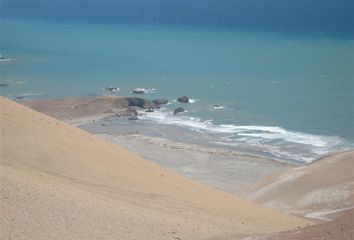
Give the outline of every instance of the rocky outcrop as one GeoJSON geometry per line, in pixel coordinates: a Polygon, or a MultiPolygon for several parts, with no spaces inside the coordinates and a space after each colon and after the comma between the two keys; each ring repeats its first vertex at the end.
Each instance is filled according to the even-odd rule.
{"type": "Polygon", "coordinates": [[[166,99],[160,98],[162,99],[154,99],[152,102],[157,105],[163,105],[168,103],[168,100],[166,99]]]}
{"type": "MultiPolygon", "coordinates": [[[[60,119],[64,119],[80,117],[85,117],[102,114],[108,115],[123,116],[127,116],[138,115],[138,110],[143,109],[155,109],[161,107],[151,101],[136,97],[125,97],[103,96],[99,96],[97,97],[88,97],[72,99],[46,100],[36,100],[26,101],[22,103],[36,110],[47,114],[53,117],[60,119]]],[[[17,98],[16,100],[21,99],[17,98]]]]}
{"type": "Polygon", "coordinates": [[[178,97],[177,101],[183,103],[189,103],[189,97],[185,96],[181,97],[178,97]]]}
{"type": "Polygon", "coordinates": [[[159,106],[151,101],[142,98],[134,97],[126,97],[128,98],[123,98],[128,102],[128,106],[131,107],[137,107],[145,109],[154,108],[158,108],[159,106]]]}
{"type": "Polygon", "coordinates": [[[174,115],[185,112],[185,109],[181,107],[180,107],[176,109],[175,109],[173,113],[174,115]]]}

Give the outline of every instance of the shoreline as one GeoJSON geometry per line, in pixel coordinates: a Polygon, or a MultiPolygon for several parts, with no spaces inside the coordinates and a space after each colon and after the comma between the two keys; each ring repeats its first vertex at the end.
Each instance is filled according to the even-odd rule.
{"type": "Polygon", "coordinates": [[[177,126],[172,126],[166,125],[156,130],[152,125],[127,120],[119,116],[124,116],[135,115],[131,108],[125,105],[124,98],[103,97],[93,100],[94,107],[88,108],[87,98],[58,100],[40,100],[21,102],[26,105],[36,110],[66,122],[93,134],[101,137],[134,152],[144,158],[176,172],[216,188],[233,193],[238,194],[240,189],[268,175],[298,165],[283,161],[279,161],[268,158],[240,152],[227,148],[217,147],[214,145],[203,144],[204,139],[207,143],[208,136],[200,135],[200,133],[187,130],[177,126]],[[112,99],[123,99],[121,103],[111,103],[112,99]],[[98,113],[97,108],[101,112],[106,112],[109,108],[111,113],[98,113]],[[188,137],[189,141],[178,141],[187,139],[188,137]],[[174,137],[170,138],[165,135],[174,137]]]}
{"type": "Polygon", "coordinates": [[[70,98],[62,99],[49,99],[22,101],[20,103],[58,119],[62,120],[93,133],[108,134],[129,134],[138,133],[146,136],[167,138],[174,141],[202,145],[208,147],[234,151],[243,154],[299,165],[307,164],[323,155],[340,150],[346,150],[354,148],[354,144],[349,141],[336,136],[314,135],[302,132],[295,132],[278,126],[219,124],[214,124],[212,120],[204,120],[188,114],[194,105],[176,104],[176,100],[160,99],[148,100],[143,96],[125,97],[113,95],[105,95],[103,96],[70,98]],[[173,114],[173,108],[184,105],[189,111],[185,114],[173,114]],[[164,103],[155,103],[156,100],[164,100],[164,103]]]}
{"type": "Polygon", "coordinates": [[[238,149],[228,148],[217,145],[207,144],[211,136],[177,126],[163,124],[159,125],[141,121],[132,121],[125,119],[130,116],[137,116],[144,108],[146,100],[149,105],[149,100],[142,99],[141,107],[129,106],[125,97],[114,97],[107,96],[103,97],[56,100],[40,100],[23,102],[23,104],[75,126],[134,152],[144,158],[183,175],[219,189],[239,195],[243,188],[272,174],[290,169],[295,167],[305,165],[285,160],[276,159],[238,151],[238,149]]]}
{"type": "Polygon", "coordinates": [[[280,162],[269,159],[249,155],[245,155],[237,152],[214,148],[209,148],[205,146],[178,142],[163,138],[146,136],[138,134],[124,135],[96,134],[95,135],[127,149],[137,154],[145,159],[155,162],[161,166],[188,177],[213,187],[238,195],[241,189],[264,177],[277,172],[289,169],[296,166],[285,162],[280,162]]]}

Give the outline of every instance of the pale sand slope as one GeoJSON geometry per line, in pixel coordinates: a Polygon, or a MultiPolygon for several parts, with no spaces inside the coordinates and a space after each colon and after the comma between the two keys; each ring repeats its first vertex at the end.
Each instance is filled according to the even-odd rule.
{"type": "Polygon", "coordinates": [[[318,224],[299,229],[293,230],[267,235],[255,236],[251,236],[240,238],[240,240],[283,240],[287,239],[296,240],[354,240],[354,210],[348,210],[344,211],[342,215],[333,219],[333,221],[318,224]]]}
{"type": "Polygon", "coordinates": [[[343,210],[354,208],[354,151],[347,151],[343,152],[330,154],[323,157],[309,165],[291,169],[284,172],[267,177],[244,190],[244,193],[249,199],[273,208],[281,209],[293,213],[297,213],[312,218],[325,219],[330,219],[334,216],[339,214],[343,210]]]}
{"type": "Polygon", "coordinates": [[[18,104],[1,98],[0,102],[1,110],[1,155],[0,159],[1,179],[0,191],[1,203],[0,225],[1,239],[179,239],[204,239],[217,236],[221,239],[231,234],[266,233],[291,229],[312,223],[305,220],[269,209],[236,197],[230,194],[210,188],[162,168],[100,138],[18,104]]]}

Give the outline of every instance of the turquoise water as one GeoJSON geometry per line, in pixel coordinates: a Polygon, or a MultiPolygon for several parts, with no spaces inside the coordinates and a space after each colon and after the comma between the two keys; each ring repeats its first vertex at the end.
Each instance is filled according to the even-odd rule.
{"type": "Polygon", "coordinates": [[[0,82],[9,85],[1,88],[1,95],[11,98],[21,96],[28,98],[56,98],[108,94],[102,88],[115,85],[120,88],[119,95],[131,95],[131,89],[137,87],[147,87],[156,89],[143,97],[150,98],[165,97],[173,101],[159,112],[142,117],[142,121],[164,124],[175,124],[195,131],[230,134],[214,141],[221,145],[237,147],[241,144],[260,145],[264,146],[276,156],[307,162],[325,152],[354,147],[354,38],[316,34],[233,29],[233,30],[202,27],[184,27],[118,24],[90,24],[65,22],[2,20],[1,25],[0,53],[12,61],[0,62],[0,82]],[[194,103],[184,106],[188,112],[178,116],[172,116],[171,111],[178,106],[173,100],[182,95],[187,95],[193,99],[194,103]],[[211,108],[215,104],[221,105],[221,109],[211,108]]]}

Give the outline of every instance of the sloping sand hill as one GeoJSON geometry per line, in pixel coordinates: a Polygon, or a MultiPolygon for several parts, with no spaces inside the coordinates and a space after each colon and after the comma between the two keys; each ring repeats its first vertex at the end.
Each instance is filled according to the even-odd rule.
{"type": "Polygon", "coordinates": [[[354,208],[354,151],[345,151],[324,156],[316,161],[309,165],[291,169],[284,172],[267,177],[247,188],[244,192],[247,197],[252,200],[277,209],[281,209],[293,213],[297,213],[312,218],[328,220],[346,210],[354,208]]]}
{"type": "Polygon", "coordinates": [[[304,228],[280,233],[272,234],[268,236],[257,238],[247,239],[250,240],[282,240],[286,239],[297,240],[354,240],[354,210],[348,210],[343,212],[341,216],[337,217],[332,221],[310,226],[304,228]]]}
{"type": "Polygon", "coordinates": [[[217,236],[222,237],[231,234],[266,233],[291,229],[310,224],[308,221],[278,212],[208,187],[173,173],[139,157],[134,154],[81,130],[8,100],[0,98],[1,153],[0,158],[1,176],[0,189],[0,225],[1,239],[186,239],[203,239],[217,236]]]}

